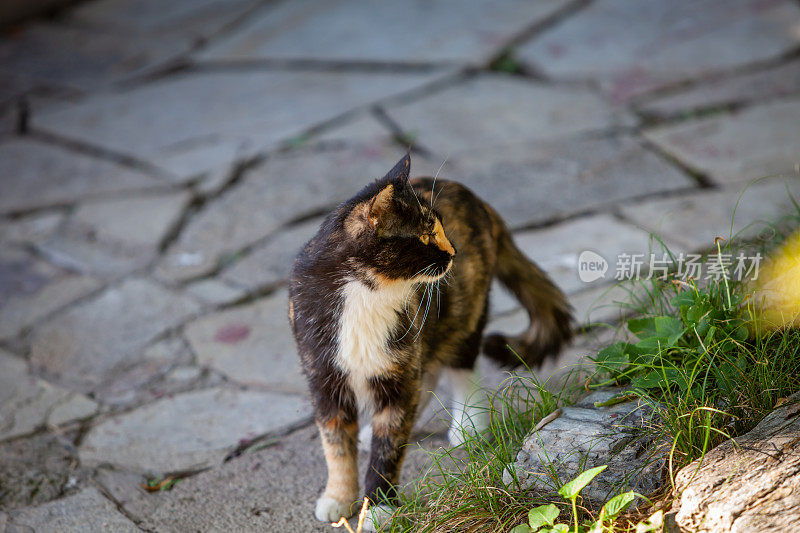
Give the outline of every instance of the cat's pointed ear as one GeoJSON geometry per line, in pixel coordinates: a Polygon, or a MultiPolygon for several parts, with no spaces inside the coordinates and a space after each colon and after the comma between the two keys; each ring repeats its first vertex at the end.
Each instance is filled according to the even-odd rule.
{"type": "Polygon", "coordinates": [[[410,166],[410,153],[407,153],[387,174],[384,179],[391,183],[396,183],[402,186],[405,186],[409,178],[410,166]]]}
{"type": "Polygon", "coordinates": [[[378,226],[391,210],[392,201],[394,193],[394,186],[390,183],[378,192],[372,199],[370,203],[368,218],[370,226],[374,228],[378,226]]]}

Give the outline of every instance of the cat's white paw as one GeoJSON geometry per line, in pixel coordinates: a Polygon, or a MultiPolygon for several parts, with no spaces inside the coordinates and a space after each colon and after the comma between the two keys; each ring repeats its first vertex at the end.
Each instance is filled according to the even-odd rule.
{"type": "Polygon", "coordinates": [[[387,505],[375,505],[377,506],[370,507],[367,518],[364,522],[363,527],[363,531],[373,532],[377,531],[388,522],[394,512],[395,508],[387,505]]]}
{"type": "Polygon", "coordinates": [[[315,515],[318,520],[325,522],[337,522],[341,517],[349,518],[353,513],[351,510],[351,502],[341,502],[327,496],[321,495],[316,502],[315,515]]]}
{"type": "Polygon", "coordinates": [[[358,435],[358,449],[362,451],[367,451],[367,452],[371,450],[372,429],[370,424],[366,424],[360,428],[358,435]]]}

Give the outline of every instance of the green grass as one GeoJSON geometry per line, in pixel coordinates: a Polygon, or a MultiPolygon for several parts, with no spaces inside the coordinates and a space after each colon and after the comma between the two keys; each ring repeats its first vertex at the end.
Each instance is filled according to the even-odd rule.
{"type": "MultiPolygon", "coordinates": [[[[647,429],[668,454],[668,482],[661,494],[649,496],[661,501],[650,507],[609,520],[604,516],[602,528],[590,531],[633,531],[648,515],[670,502],[672,481],[677,470],[696,460],[723,441],[749,431],[783,399],[800,390],[800,331],[791,329],[763,331],[750,308],[747,284],[724,277],[703,283],[680,280],[673,274],[665,278],[630,285],[631,301],[620,306],[631,318],[618,327],[618,341],[600,351],[594,359],[595,369],[589,381],[570,379],[554,394],[533,376],[514,376],[495,393],[489,430],[481,436],[469,438],[463,447],[431,453],[431,471],[402,496],[399,507],[386,531],[460,532],[465,531],[522,531],[532,510],[555,504],[561,512],[561,527],[586,532],[601,516],[589,509],[580,508],[580,499],[567,502],[554,490],[541,492],[505,486],[501,478],[506,465],[514,462],[521,443],[537,421],[560,406],[569,404],[588,388],[612,385],[626,386],[658,411],[660,423],[647,429]]],[[[721,254],[736,252],[742,246],[764,252],[781,241],[785,233],[776,228],[769,238],[730,245],[731,238],[704,257],[705,261],[719,261],[721,254]]],[[[800,208],[789,225],[796,228],[800,219],[800,208]]]]}

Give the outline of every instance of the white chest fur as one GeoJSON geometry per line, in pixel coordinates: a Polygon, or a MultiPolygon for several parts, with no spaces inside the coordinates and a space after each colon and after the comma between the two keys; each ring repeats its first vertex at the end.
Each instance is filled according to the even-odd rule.
{"type": "Polygon", "coordinates": [[[336,361],[340,368],[347,373],[348,381],[361,405],[369,404],[370,396],[367,386],[369,378],[385,374],[392,367],[392,356],[388,350],[388,340],[399,319],[397,312],[404,312],[406,300],[410,295],[413,285],[409,283],[397,283],[374,290],[358,281],[350,281],[343,288],[344,301],[339,332],[339,348],[336,361]]]}

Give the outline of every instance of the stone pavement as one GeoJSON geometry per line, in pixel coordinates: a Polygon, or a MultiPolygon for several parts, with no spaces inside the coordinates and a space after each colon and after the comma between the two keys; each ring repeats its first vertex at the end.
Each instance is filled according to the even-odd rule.
{"type": "MultiPolygon", "coordinates": [[[[800,194],[800,3],[796,0],[544,0],[400,2],[224,0],[97,0],[3,33],[0,48],[0,531],[172,531],[199,530],[325,531],[312,517],[313,502],[324,483],[324,465],[285,316],[285,280],[292,257],[330,208],[385,172],[412,144],[414,174],[440,174],[467,184],[502,212],[522,246],[571,296],[581,321],[614,322],[619,312],[603,305],[626,296],[612,284],[618,255],[648,252],[653,231],[676,253],[707,249],[717,235],[729,236],[735,207],[734,229],[755,237],[766,228],[751,221],[775,221],[792,208],[787,189],[800,194]],[[590,284],[577,278],[578,255],[592,249],[610,263],[604,277],[590,284]],[[148,494],[139,487],[144,480],[171,474],[181,478],[170,491],[148,494]]],[[[410,481],[424,469],[425,450],[444,445],[441,416],[432,409],[420,421],[420,448],[415,444],[403,478],[410,481]]],[[[497,289],[489,329],[521,329],[525,318],[511,297],[497,289]]],[[[540,378],[580,362],[607,333],[585,336],[539,371],[540,378]]],[[[490,385],[500,384],[506,375],[481,360],[490,385]]]]}

